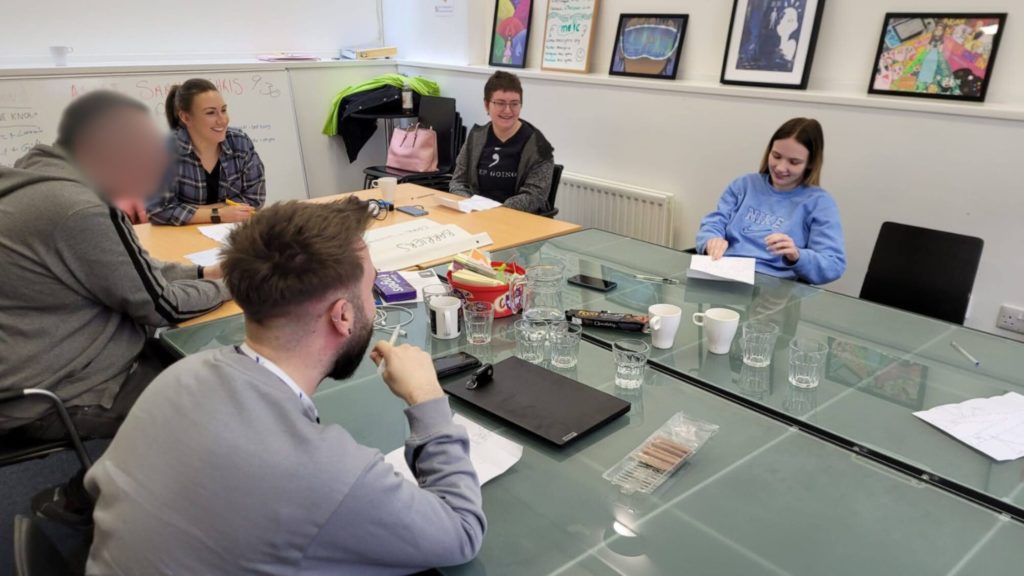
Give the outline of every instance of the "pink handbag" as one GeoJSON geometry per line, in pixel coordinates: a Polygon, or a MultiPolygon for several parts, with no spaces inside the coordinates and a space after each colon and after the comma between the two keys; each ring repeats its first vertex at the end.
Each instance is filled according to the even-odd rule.
{"type": "Polygon", "coordinates": [[[435,172],[438,166],[437,135],[433,129],[422,127],[418,122],[407,129],[399,128],[395,129],[390,142],[386,167],[412,172],[435,172]]]}

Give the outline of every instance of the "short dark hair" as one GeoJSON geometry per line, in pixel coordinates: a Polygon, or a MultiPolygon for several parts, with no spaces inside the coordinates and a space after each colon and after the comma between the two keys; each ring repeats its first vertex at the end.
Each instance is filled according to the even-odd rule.
{"type": "Polygon", "coordinates": [[[218,91],[217,87],[211,81],[201,78],[192,78],[179,85],[174,85],[170,88],[165,103],[165,112],[168,123],[172,131],[182,127],[179,113],[183,111],[190,113],[195,96],[212,91],[218,91]]]}
{"type": "Polygon", "coordinates": [[[340,201],[320,204],[291,201],[278,203],[261,210],[231,233],[223,255],[222,265],[227,286],[248,319],[258,323],[290,315],[299,306],[324,296],[335,290],[350,290],[362,280],[363,270],[360,253],[363,246],[362,236],[371,219],[367,203],[353,196],[340,201]]]}
{"type": "Polygon", "coordinates": [[[83,135],[90,129],[101,122],[108,119],[110,115],[116,112],[128,110],[149,113],[149,108],[141,102],[132,98],[119,93],[107,90],[97,90],[76,98],[64,111],[58,125],[56,145],[73,153],[77,144],[83,135]]]}
{"type": "Polygon", "coordinates": [[[797,118],[790,120],[783,124],[773,135],[769,142],[763,157],[760,169],[761,174],[769,174],[769,157],[775,141],[793,138],[808,150],[809,156],[802,183],[803,185],[820,186],[821,175],[824,162],[824,139],[822,126],[815,118],[797,118]]]}
{"type": "Polygon", "coordinates": [[[489,102],[494,93],[498,91],[503,91],[517,93],[522,99],[523,93],[522,83],[517,75],[504,71],[496,71],[487,81],[484,88],[484,96],[485,101],[489,102]]]}

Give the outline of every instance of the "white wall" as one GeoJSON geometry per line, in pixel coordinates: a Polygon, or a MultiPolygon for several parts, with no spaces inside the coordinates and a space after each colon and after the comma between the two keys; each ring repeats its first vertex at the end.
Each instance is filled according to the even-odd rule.
{"type": "MultiPolygon", "coordinates": [[[[768,136],[784,120],[797,115],[818,117],[826,128],[827,148],[824,185],[836,197],[843,215],[850,264],[846,276],[829,288],[857,295],[881,221],[892,220],[980,236],[987,242],[967,325],[991,332],[1001,302],[1024,304],[1024,265],[1020,256],[1024,233],[1017,214],[1024,212],[1024,192],[1015,171],[1024,139],[1024,77],[1014,73],[1024,59],[1024,41],[1014,25],[1018,0],[990,0],[983,9],[1011,12],[985,105],[934,106],[919,100],[899,99],[892,109],[876,108],[877,98],[864,95],[885,10],[945,9],[964,10],[963,2],[944,0],[904,0],[897,6],[882,0],[830,0],[827,4],[808,94],[777,90],[717,87],[732,2],[699,0],[602,0],[591,75],[582,77],[538,71],[546,1],[540,0],[534,8],[534,24],[524,81],[526,90],[524,117],[537,124],[555,144],[557,160],[574,172],[675,192],[681,209],[675,232],[676,247],[691,246],[700,218],[712,208],[729,180],[756,168],[768,136]],[[664,81],[606,79],[617,16],[622,11],[674,12],[691,14],[677,90],[667,90],[664,81]],[[944,113],[965,109],[981,117],[944,113]]],[[[418,67],[412,63],[399,67],[403,72],[421,74],[439,81],[445,94],[460,99],[459,109],[468,121],[483,121],[482,84],[490,71],[483,67],[418,67]]],[[[479,64],[485,59],[487,38],[472,51],[448,58],[479,64]]],[[[493,11],[489,9],[469,23],[471,27],[489,29],[493,11]]]]}
{"type": "Polygon", "coordinates": [[[311,52],[324,56],[337,56],[341,48],[357,45],[377,45],[379,41],[377,0],[299,0],[290,2],[277,0],[174,0],[167,1],[110,0],[13,0],[4,2],[0,17],[0,66],[17,66],[50,63],[48,47],[52,45],[69,45],[76,50],[69,61],[78,63],[117,62],[151,62],[161,60],[200,60],[249,57],[262,53],[280,51],[311,52]]]}

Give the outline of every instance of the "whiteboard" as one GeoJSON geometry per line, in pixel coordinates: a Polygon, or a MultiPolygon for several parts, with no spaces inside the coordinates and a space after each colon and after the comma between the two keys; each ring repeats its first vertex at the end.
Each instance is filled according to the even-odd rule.
{"type": "Polygon", "coordinates": [[[268,201],[308,198],[288,77],[285,70],[224,72],[211,71],[187,74],[85,76],[0,80],[0,165],[11,165],[36,143],[51,144],[54,140],[62,111],[75,97],[97,89],[113,90],[139,99],[150,107],[159,125],[169,133],[164,113],[164,102],[170,86],[193,77],[207,78],[218,86],[228,106],[232,126],[242,129],[250,136],[265,167],[267,184],[268,201]]]}

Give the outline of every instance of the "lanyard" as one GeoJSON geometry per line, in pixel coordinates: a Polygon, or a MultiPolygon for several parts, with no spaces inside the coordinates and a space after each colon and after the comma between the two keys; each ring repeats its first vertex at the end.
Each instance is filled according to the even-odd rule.
{"type": "Polygon", "coordinates": [[[298,397],[302,406],[304,414],[312,420],[318,423],[320,422],[317,409],[310,398],[301,390],[291,377],[270,360],[261,356],[245,343],[235,347],[237,352],[254,360],[257,364],[266,368],[274,374],[290,388],[298,397]]]}

